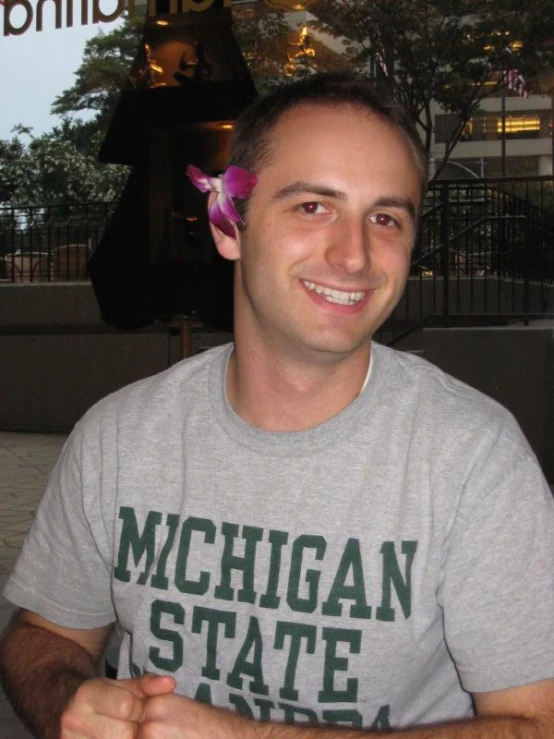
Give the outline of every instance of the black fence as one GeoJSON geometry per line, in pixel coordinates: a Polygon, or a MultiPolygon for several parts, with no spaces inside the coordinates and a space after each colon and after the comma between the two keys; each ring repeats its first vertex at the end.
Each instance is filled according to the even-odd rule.
{"type": "Polygon", "coordinates": [[[31,282],[88,280],[88,261],[99,241],[106,225],[117,203],[94,203],[88,203],[19,207],[0,207],[0,279],[12,282],[31,282]]]}
{"type": "MultiPolygon", "coordinates": [[[[390,341],[433,316],[442,318],[444,325],[470,317],[476,322],[498,316],[528,319],[534,315],[554,314],[554,182],[552,177],[432,181],[425,199],[420,230],[405,296],[385,326],[385,333],[390,341]]],[[[96,247],[117,203],[83,203],[77,204],[20,208],[0,208],[0,279],[15,282],[86,280],[88,259],[96,247]]]]}
{"type": "Polygon", "coordinates": [[[431,183],[424,204],[421,231],[413,269],[441,271],[449,270],[452,274],[498,275],[520,278],[528,276],[540,281],[552,282],[554,278],[554,206],[552,178],[459,181],[439,181],[431,183]]]}
{"type": "Polygon", "coordinates": [[[384,328],[383,340],[389,341],[399,338],[431,318],[440,319],[443,325],[501,322],[500,318],[528,322],[532,317],[554,314],[554,193],[552,176],[535,178],[511,178],[495,180],[446,180],[431,182],[424,202],[420,231],[415,250],[406,294],[384,328]]]}

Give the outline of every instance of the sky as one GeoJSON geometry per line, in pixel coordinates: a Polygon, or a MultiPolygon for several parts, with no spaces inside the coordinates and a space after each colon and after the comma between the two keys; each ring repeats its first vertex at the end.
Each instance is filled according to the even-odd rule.
{"type": "MultiPolygon", "coordinates": [[[[35,23],[22,35],[0,36],[0,68],[2,72],[0,79],[0,139],[11,138],[11,128],[20,123],[33,128],[33,134],[40,134],[58,123],[60,118],[50,115],[50,107],[56,96],[73,84],[75,72],[80,64],[86,40],[97,34],[101,27],[106,33],[115,28],[118,23],[79,25],[80,18],[77,10],[75,27],[55,29],[53,19],[48,17],[45,10],[44,31],[36,32],[35,23]]],[[[13,26],[21,26],[25,16],[17,18],[16,13],[20,8],[13,8],[12,13],[13,26]]],[[[0,35],[3,31],[3,9],[0,5],[0,35]]],[[[110,12],[109,2],[101,4],[104,12],[110,12]]],[[[32,8],[36,7],[36,2],[31,0],[32,8]]]]}

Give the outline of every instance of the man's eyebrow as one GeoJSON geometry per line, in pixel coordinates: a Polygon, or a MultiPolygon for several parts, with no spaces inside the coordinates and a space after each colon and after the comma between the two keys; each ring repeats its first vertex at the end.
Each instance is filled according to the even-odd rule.
{"type": "MultiPolygon", "coordinates": [[[[333,198],[344,201],[348,199],[345,193],[321,184],[299,180],[281,189],[275,194],[274,199],[278,200],[302,193],[308,193],[333,198]]],[[[371,207],[394,207],[406,210],[414,222],[417,216],[416,207],[412,199],[393,196],[384,196],[377,199],[371,207]]]]}
{"type": "Polygon", "coordinates": [[[307,193],[343,200],[347,200],[346,194],[324,185],[301,180],[293,183],[281,189],[275,194],[274,199],[279,200],[301,193],[307,193]]]}
{"type": "Polygon", "coordinates": [[[407,198],[392,196],[384,196],[375,201],[372,207],[394,207],[406,210],[413,220],[415,221],[417,216],[416,207],[414,203],[411,199],[407,198]]]}

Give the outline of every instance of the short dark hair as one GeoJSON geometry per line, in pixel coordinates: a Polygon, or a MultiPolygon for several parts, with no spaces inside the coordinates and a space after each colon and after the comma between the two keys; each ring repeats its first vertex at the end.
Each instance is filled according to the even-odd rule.
{"type": "MultiPolygon", "coordinates": [[[[229,164],[241,167],[256,174],[269,156],[269,135],[278,122],[288,111],[305,104],[338,105],[351,105],[367,109],[392,125],[403,135],[411,149],[417,166],[420,172],[422,197],[425,192],[428,180],[428,155],[416,130],[404,107],[400,104],[384,89],[375,87],[369,80],[361,76],[345,73],[328,73],[310,76],[278,87],[256,100],[242,112],[235,122],[231,142],[229,164]]],[[[236,207],[243,216],[248,202],[235,200],[236,207]]]]}

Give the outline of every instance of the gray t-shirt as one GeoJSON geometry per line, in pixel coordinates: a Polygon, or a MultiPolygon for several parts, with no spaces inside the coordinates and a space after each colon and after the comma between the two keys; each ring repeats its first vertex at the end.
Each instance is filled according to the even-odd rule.
{"type": "Polygon", "coordinates": [[[217,348],[122,390],[98,403],[76,426],[55,469],[5,595],[15,603],[66,627],[92,628],[117,620],[124,635],[120,661],[120,677],[148,672],[173,674],[181,693],[259,718],[385,729],[472,716],[470,692],[493,691],[554,677],[554,504],[534,456],[511,415],[499,405],[418,358],[374,344],[372,378],[358,398],[337,416],[313,429],[290,433],[262,431],[246,424],[229,408],[224,389],[230,346],[217,348]]]}

